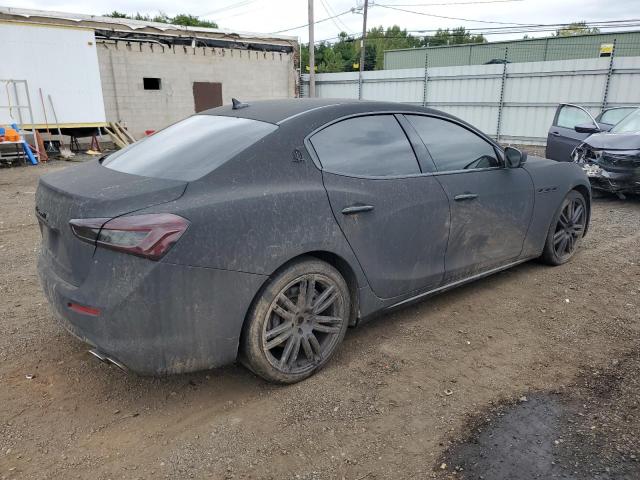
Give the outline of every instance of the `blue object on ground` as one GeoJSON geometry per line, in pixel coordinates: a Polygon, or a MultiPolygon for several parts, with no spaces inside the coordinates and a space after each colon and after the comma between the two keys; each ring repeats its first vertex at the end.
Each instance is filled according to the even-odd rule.
{"type": "MultiPolygon", "coordinates": [[[[22,140],[22,146],[25,153],[29,159],[32,165],[37,165],[38,161],[32,151],[29,145],[24,139],[25,138],[21,136],[22,140]]],[[[20,134],[20,130],[16,123],[14,123],[10,126],[20,134]]],[[[38,140],[34,138],[34,142],[38,140]]]]}
{"type": "Polygon", "coordinates": [[[23,139],[22,145],[24,150],[32,165],[37,165],[38,161],[35,157],[30,147],[27,142],[23,139]]]}

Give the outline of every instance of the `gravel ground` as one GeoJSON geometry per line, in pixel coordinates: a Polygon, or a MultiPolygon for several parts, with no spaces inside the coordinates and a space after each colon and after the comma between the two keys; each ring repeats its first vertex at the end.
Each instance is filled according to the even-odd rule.
{"type": "MultiPolygon", "coordinates": [[[[0,478],[56,479],[61,478],[252,478],[295,479],[480,478],[481,471],[470,468],[454,474],[456,449],[498,424],[501,410],[542,402],[556,441],[562,438],[560,462],[591,461],[590,473],[637,452],[638,350],[640,329],[640,200],[605,197],[595,200],[591,231],[573,261],[557,269],[531,262],[381,318],[349,332],[335,359],[321,373],[302,383],[284,388],[267,384],[240,367],[156,379],[130,376],[88,357],[87,348],[57,325],[41,292],[34,269],[40,236],[33,211],[35,185],[40,174],[69,166],[65,162],[53,162],[47,165],[0,170],[0,361],[0,478]],[[590,420],[570,425],[579,411],[590,420]],[[526,395],[531,402],[517,402],[526,395]]],[[[508,452],[489,452],[495,461],[507,461],[508,452]]]]}

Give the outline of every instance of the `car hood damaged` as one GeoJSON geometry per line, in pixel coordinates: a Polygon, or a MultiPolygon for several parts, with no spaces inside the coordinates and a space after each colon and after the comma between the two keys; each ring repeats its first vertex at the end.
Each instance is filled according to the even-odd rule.
{"type": "Polygon", "coordinates": [[[581,165],[589,178],[594,189],[606,191],[622,196],[626,193],[640,194],[640,134],[612,134],[602,133],[590,136],[572,152],[572,160],[581,165]]]}
{"type": "Polygon", "coordinates": [[[587,143],[593,148],[597,149],[620,150],[627,150],[640,149],[640,133],[609,133],[605,132],[591,135],[584,141],[587,143]]]}

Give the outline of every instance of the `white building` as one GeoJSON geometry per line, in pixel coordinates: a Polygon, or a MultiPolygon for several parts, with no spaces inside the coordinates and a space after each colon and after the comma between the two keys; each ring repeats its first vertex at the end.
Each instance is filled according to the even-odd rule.
{"type": "MultiPolygon", "coordinates": [[[[295,96],[298,88],[295,61],[298,51],[297,38],[288,36],[250,33],[96,16],[0,7],[0,36],[2,40],[4,61],[0,63],[0,79],[27,80],[35,126],[39,128],[56,123],[49,108],[48,95],[53,95],[59,127],[70,129],[94,129],[106,122],[121,121],[138,139],[147,130],[156,130],[197,111],[231,102],[233,96],[245,101],[295,96]],[[40,101],[40,90],[44,91],[44,102],[40,101]]],[[[0,91],[0,103],[25,104],[25,93],[16,90],[9,93],[15,97],[3,100],[0,91]]],[[[17,119],[17,109],[8,120],[6,108],[0,115],[0,124],[17,119]]],[[[22,125],[30,126],[26,109],[21,109],[22,125]]]]}

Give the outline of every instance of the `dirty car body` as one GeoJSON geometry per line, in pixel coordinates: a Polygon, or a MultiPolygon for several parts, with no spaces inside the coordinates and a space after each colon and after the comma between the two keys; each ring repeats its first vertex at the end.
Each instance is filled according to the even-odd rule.
{"type": "Polygon", "coordinates": [[[141,374],[168,374],[212,368],[235,362],[248,313],[275,276],[298,258],[315,258],[333,266],[347,282],[351,298],[348,322],[352,326],[373,316],[540,256],[560,205],[568,193],[576,190],[589,205],[591,187],[579,166],[533,157],[511,165],[500,145],[466,123],[436,110],[394,103],[309,99],[256,102],[244,108],[221,107],[197,114],[108,157],[42,176],[36,195],[36,211],[43,239],[37,267],[44,291],[63,326],[93,347],[96,355],[141,374]]]}

